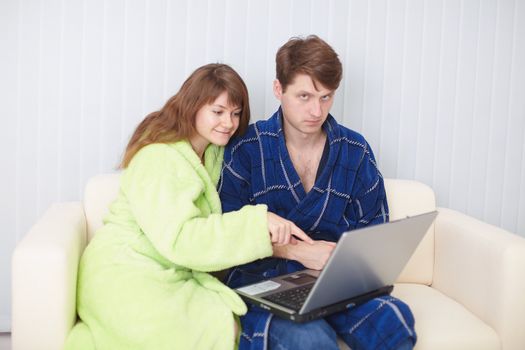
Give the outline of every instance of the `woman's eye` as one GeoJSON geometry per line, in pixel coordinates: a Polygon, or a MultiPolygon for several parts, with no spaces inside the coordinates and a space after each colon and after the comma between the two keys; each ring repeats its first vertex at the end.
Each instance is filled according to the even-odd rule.
{"type": "Polygon", "coordinates": [[[232,116],[233,115],[235,117],[240,117],[241,115],[241,111],[237,111],[239,112],[233,112],[232,116]]]}
{"type": "Polygon", "coordinates": [[[213,110],[213,113],[217,115],[221,115],[222,113],[222,111],[218,110],[213,110]]]}

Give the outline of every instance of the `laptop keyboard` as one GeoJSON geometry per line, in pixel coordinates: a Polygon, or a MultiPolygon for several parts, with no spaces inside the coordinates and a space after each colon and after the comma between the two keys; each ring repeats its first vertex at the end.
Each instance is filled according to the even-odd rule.
{"type": "Polygon", "coordinates": [[[304,303],[314,284],[312,284],[300,287],[269,295],[262,297],[265,299],[275,303],[289,308],[293,310],[299,310],[304,303]]]}

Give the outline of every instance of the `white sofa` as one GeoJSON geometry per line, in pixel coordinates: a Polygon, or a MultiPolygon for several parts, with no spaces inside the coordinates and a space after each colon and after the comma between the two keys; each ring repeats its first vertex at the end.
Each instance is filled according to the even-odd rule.
{"type": "MultiPolygon", "coordinates": [[[[438,207],[439,215],[398,280],[393,293],[410,305],[415,316],[418,339],[416,349],[427,350],[442,349],[481,350],[486,349],[525,350],[525,279],[525,239],[452,210],[438,207]]],[[[75,300],[78,261],[87,243],[101,224],[101,220],[118,189],[118,174],[94,176],[87,185],[83,202],[60,203],[53,205],[33,227],[18,245],[13,255],[12,288],[12,350],[61,349],[68,333],[76,321],[75,300]]],[[[434,193],[428,186],[412,181],[386,179],[386,187],[392,220],[436,209],[434,193]]]]}

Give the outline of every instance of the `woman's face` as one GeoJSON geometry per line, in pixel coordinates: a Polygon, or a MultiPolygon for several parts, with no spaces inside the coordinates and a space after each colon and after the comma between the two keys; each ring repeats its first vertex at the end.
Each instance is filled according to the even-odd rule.
{"type": "Polygon", "coordinates": [[[196,133],[189,139],[192,145],[198,153],[202,153],[209,143],[221,146],[225,146],[233,135],[239,126],[241,114],[241,108],[237,106],[228,105],[228,95],[226,91],[217,97],[215,101],[200,108],[196,115],[195,123],[196,127],[196,133]]]}

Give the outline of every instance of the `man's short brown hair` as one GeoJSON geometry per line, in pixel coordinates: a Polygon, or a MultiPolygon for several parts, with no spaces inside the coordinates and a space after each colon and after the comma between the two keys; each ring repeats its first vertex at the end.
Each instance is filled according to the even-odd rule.
{"type": "Polygon", "coordinates": [[[311,77],[314,83],[319,82],[325,87],[331,90],[336,90],[342,78],[342,65],[337,54],[330,45],[315,35],[310,35],[305,38],[297,37],[293,37],[286,42],[278,51],[276,55],[276,77],[279,81],[284,92],[287,86],[292,83],[297,74],[305,74],[311,77]]]}

